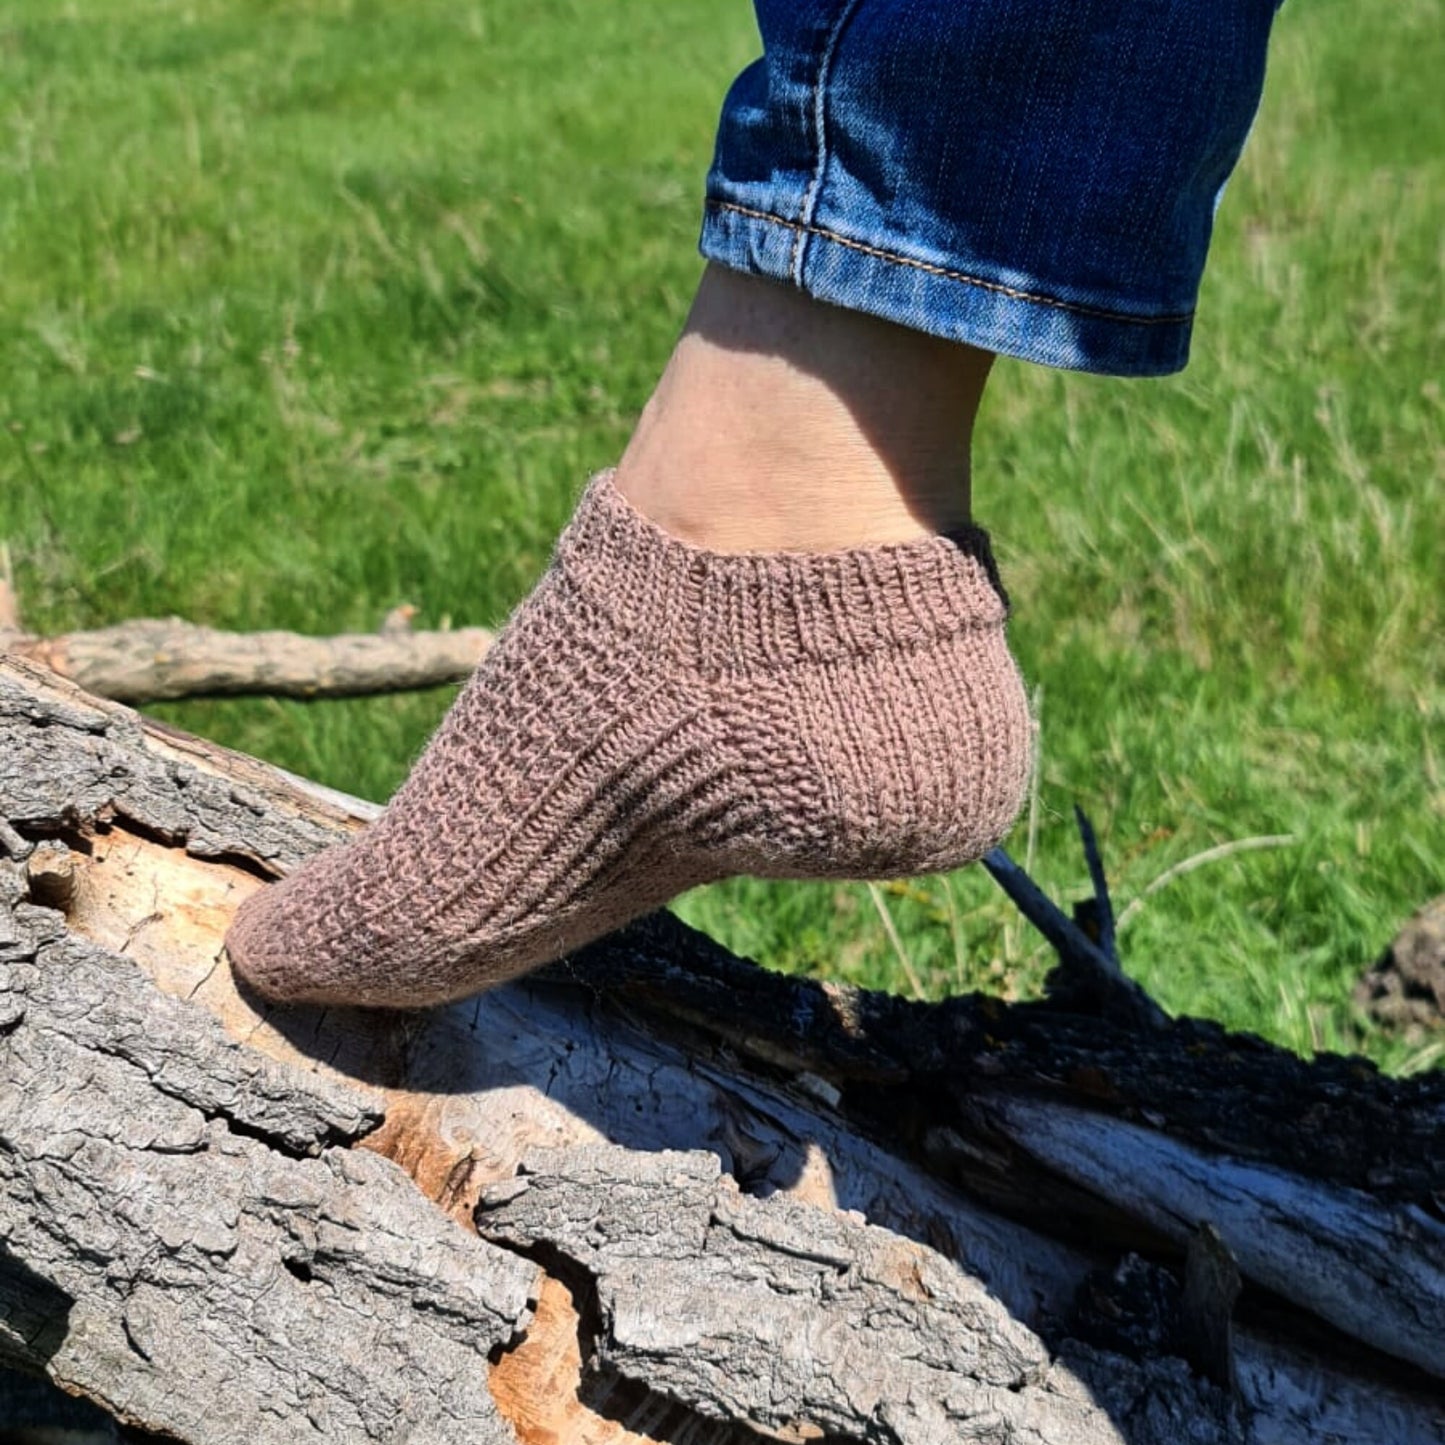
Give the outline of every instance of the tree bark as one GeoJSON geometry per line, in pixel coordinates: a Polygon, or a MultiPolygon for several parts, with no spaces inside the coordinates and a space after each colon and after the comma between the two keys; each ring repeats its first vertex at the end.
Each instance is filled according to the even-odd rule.
{"type": "Polygon", "coordinates": [[[522,983],[425,1015],[270,1008],[236,991],[220,943],[244,896],[374,815],[374,809],[154,724],[16,659],[0,666],[0,1006],[0,1355],[141,1427],[190,1442],[394,1441],[752,1445],[761,1440],[1070,1445],[1349,1441],[1375,1445],[1445,1442],[1445,1078],[1384,1079],[1361,1059],[1303,1061],[1206,1023],[1089,1012],[1074,992],[1012,1008],[976,995],[933,1006],[767,974],[659,914],[522,983]]]}

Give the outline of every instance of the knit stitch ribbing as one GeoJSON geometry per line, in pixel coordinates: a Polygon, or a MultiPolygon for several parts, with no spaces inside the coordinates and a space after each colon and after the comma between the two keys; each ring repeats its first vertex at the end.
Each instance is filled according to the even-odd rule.
{"type": "Polygon", "coordinates": [[[992,627],[1004,621],[1008,609],[985,531],[972,525],[947,536],[833,552],[716,553],[692,546],[669,535],[635,510],[614,486],[609,472],[594,479],[554,552],[555,563],[583,593],[633,636],[707,673],[749,672],[926,641],[971,627],[992,627]]]}

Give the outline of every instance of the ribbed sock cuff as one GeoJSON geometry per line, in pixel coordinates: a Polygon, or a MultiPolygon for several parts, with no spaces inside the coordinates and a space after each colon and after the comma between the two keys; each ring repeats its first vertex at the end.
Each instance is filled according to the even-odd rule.
{"type": "Polygon", "coordinates": [[[603,471],[590,481],[554,552],[554,563],[577,589],[631,636],[709,674],[766,670],[921,643],[972,628],[998,627],[1007,619],[1008,603],[997,573],[987,533],[974,525],[928,539],[826,552],[717,553],[673,538],[637,510],[615,487],[612,471],[603,471]]]}

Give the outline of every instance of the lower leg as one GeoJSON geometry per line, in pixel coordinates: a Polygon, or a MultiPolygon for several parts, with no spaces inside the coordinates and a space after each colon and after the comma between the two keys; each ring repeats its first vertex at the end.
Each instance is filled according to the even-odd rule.
{"type": "Polygon", "coordinates": [[[645,516],[684,541],[719,551],[821,550],[912,539],[957,528],[970,520],[969,452],[973,423],[993,359],[993,354],[820,302],[783,284],[710,266],[705,273],[684,332],[617,469],[617,487],[645,516]]]}

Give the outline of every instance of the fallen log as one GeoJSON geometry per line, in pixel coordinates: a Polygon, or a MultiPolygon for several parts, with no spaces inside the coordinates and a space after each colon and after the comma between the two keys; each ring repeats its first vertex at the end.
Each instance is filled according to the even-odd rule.
{"type": "Polygon", "coordinates": [[[266,695],[314,699],[352,696],[418,689],[461,681],[471,673],[493,636],[483,628],[415,632],[401,625],[375,633],[318,637],[282,631],[239,633],[203,627],[176,618],[132,620],[105,628],[46,637],[5,629],[0,613],[0,648],[38,663],[96,695],[129,703],[207,696],[266,695]]]}
{"type": "Polygon", "coordinates": [[[1445,1442],[1445,1078],[1385,1079],[1360,1059],[1301,1060],[1201,1021],[1157,1019],[1098,978],[1023,1006],[972,996],[933,1006],[765,973],[659,914],[522,983],[425,1015],[272,1009],[236,991],[219,942],[239,901],[375,811],[102,702],[19,659],[0,663],[0,1029],[0,1360],[47,1377],[136,1426],[190,1442],[513,1440],[550,1445],[645,1441],[756,1445],[761,1441],[1026,1442],[1035,1445],[1445,1442]]]}

